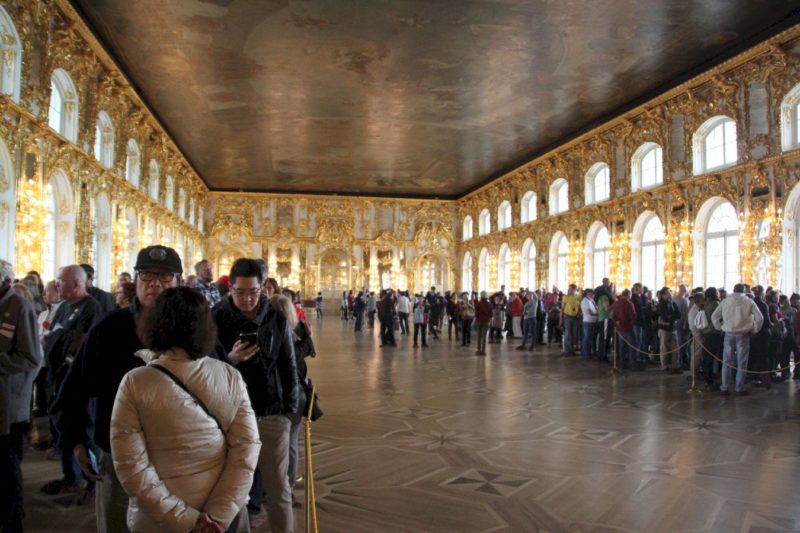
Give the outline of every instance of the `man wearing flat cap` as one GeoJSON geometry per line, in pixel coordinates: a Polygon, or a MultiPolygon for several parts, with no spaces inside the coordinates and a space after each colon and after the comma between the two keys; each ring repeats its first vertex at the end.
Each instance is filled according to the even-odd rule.
{"type": "Polygon", "coordinates": [[[72,449],[77,462],[88,479],[102,479],[104,483],[98,483],[96,491],[97,530],[103,532],[127,532],[126,517],[129,499],[116,476],[111,456],[110,425],[112,410],[118,387],[126,372],[145,364],[134,353],[144,347],[141,338],[156,300],[163,290],[180,285],[183,268],[179,255],[171,248],[159,245],[145,247],[138,253],[135,269],[136,296],[129,307],[111,312],[89,331],[84,344],[74,361],[57,400],[57,427],[61,433],[62,449],[72,449]],[[98,450],[98,472],[94,470],[89,457],[92,421],[89,412],[89,403],[96,398],[95,428],[92,441],[98,450]]]}

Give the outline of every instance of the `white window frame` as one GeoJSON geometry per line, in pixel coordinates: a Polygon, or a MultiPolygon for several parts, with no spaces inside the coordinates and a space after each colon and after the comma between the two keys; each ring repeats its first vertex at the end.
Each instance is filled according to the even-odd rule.
{"type": "Polygon", "coordinates": [[[78,130],[78,94],[74,84],[70,76],[65,70],[58,68],[53,71],[51,78],[51,99],[53,90],[57,90],[60,97],[59,116],[56,124],[51,118],[52,108],[49,109],[48,122],[52,129],[65,138],[73,143],[77,142],[78,130]]]}
{"type": "Polygon", "coordinates": [[[0,5],[0,59],[0,93],[10,96],[15,103],[19,103],[20,99],[22,60],[22,46],[20,38],[13,21],[4,8],[0,5]]]}
{"type": "Polygon", "coordinates": [[[631,158],[631,191],[644,190],[658,186],[663,184],[663,151],[660,145],[652,142],[648,142],[643,144],[636,150],[631,158]],[[645,171],[644,162],[652,155],[655,160],[653,181],[645,183],[645,171]]]}
{"type": "Polygon", "coordinates": [[[556,215],[568,211],[569,207],[568,203],[569,199],[569,185],[566,179],[562,178],[558,178],[551,184],[549,192],[549,211],[550,215],[556,215]]]}
{"type": "Polygon", "coordinates": [[[510,228],[512,224],[512,210],[511,205],[509,201],[505,200],[500,205],[498,208],[498,230],[501,231],[505,229],[510,228]]]}
{"type": "Polygon", "coordinates": [[[106,168],[112,168],[114,163],[115,131],[110,116],[104,111],[100,111],[97,118],[95,132],[94,157],[106,168]]]}
{"type": "Polygon", "coordinates": [[[133,139],[129,139],[127,143],[125,177],[130,184],[138,188],[140,182],[141,170],[141,154],[137,142],[133,139]]]}
{"type": "Polygon", "coordinates": [[[537,194],[533,191],[528,191],[523,195],[520,205],[521,224],[533,221],[537,219],[537,194]]]}
{"type": "Polygon", "coordinates": [[[462,288],[462,292],[472,292],[472,266],[473,262],[471,252],[466,252],[463,259],[462,263],[461,284],[462,288]]]}
{"type": "Polygon", "coordinates": [[[465,241],[469,240],[473,238],[473,220],[471,216],[467,215],[464,219],[462,227],[462,240],[465,241]]]}
{"type": "Polygon", "coordinates": [[[725,168],[735,165],[738,161],[738,129],[734,120],[723,115],[710,118],[701,125],[693,136],[693,165],[694,175],[700,175],[711,171],[725,168]],[[723,153],[723,162],[710,167],[708,160],[708,138],[721,130],[723,141],[722,147],[723,153]]]}
{"type": "Polygon", "coordinates": [[[481,210],[479,217],[479,236],[488,235],[491,231],[491,217],[490,213],[488,209],[481,210]]]}
{"type": "Polygon", "coordinates": [[[524,243],[522,249],[522,253],[520,257],[520,279],[522,286],[532,291],[536,289],[536,246],[532,239],[528,238],[524,243]]]}
{"type": "Polygon", "coordinates": [[[592,165],[585,176],[585,199],[586,205],[600,203],[610,199],[610,167],[605,163],[599,162],[592,165]]]}

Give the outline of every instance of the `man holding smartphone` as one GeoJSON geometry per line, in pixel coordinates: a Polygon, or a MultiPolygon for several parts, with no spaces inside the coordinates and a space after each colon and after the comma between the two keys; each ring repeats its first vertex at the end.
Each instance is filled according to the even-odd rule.
{"type": "MultiPolygon", "coordinates": [[[[230,272],[231,292],[229,298],[224,298],[214,311],[219,340],[227,352],[230,360],[239,370],[246,383],[257,422],[262,445],[258,465],[266,493],[267,516],[273,532],[293,533],[294,527],[291,499],[291,487],[288,480],[289,452],[291,421],[288,415],[298,410],[298,376],[292,334],[284,316],[271,307],[268,298],[261,293],[263,278],[262,267],[256,260],[241,258],[234,262],[230,272]]],[[[249,509],[260,507],[260,489],[255,479],[249,509]]]]}

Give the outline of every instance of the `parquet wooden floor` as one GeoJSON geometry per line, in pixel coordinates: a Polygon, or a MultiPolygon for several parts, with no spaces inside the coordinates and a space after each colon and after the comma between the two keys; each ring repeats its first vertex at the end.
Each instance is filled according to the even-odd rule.
{"type": "MultiPolygon", "coordinates": [[[[759,532],[800,530],[800,410],[797,381],[775,384],[770,391],[754,388],[746,397],[723,397],[717,393],[689,394],[686,376],[665,375],[656,369],[610,376],[609,366],[561,357],[555,348],[539,347],[533,352],[515,350],[507,343],[488,345],[488,357],[478,357],[452,340],[431,340],[429,349],[413,349],[409,338],[401,336],[398,347],[379,348],[376,330],[357,333],[334,315],[314,323],[319,356],[310,362],[310,373],[317,384],[326,415],[312,429],[320,532],[477,532],[500,531],[759,532]]],[[[59,463],[44,461],[42,452],[27,451],[24,467],[28,515],[27,531],[93,531],[92,505],[66,507],[39,493],[37,488],[57,475],[59,463]]]]}

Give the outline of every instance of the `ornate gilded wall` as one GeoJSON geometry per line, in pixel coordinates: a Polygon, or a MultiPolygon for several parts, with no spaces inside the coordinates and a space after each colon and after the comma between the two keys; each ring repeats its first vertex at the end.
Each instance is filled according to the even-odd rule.
{"type": "Polygon", "coordinates": [[[211,193],[206,213],[209,237],[206,243],[206,255],[214,260],[217,271],[224,272],[234,258],[242,256],[259,257],[267,260],[270,272],[283,285],[302,289],[307,296],[321,290],[331,297],[337,291],[365,287],[374,290],[387,287],[415,290],[430,282],[444,289],[454,288],[456,282],[454,227],[456,220],[455,205],[447,202],[412,200],[390,200],[369,198],[219,193],[211,193]],[[326,278],[327,265],[338,266],[339,279],[335,281],[326,278]],[[424,275],[428,264],[433,277],[424,275]]]}
{"type": "MultiPolygon", "coordinates": [[[[530,237],[536,245],[537,285],[548,286],[552,236],[560,230],[570,239],[569,280],[583,286],[587,235],[591,226],[598,221],[607,227],[612,237],[610,276],[621,285],[631,284],[631,240],[637,219],[647,210],[657,214],[666,228],[665,275],[667,285],[702,283],[697,266],[702,254],[702,228],[696,227],[701,207],[710,199],[720,197],[731,202],[740,215],[740,278],[754,283],[759,260],[768,255],[768,282],[792,291],[797,288],[796,199],[800,162],[797,139],[797,113],[789,110],[797,98],[792,91],[800,82],[800,47],[797,41],[800,30],[796,27],[768,41],[538,158],[458,201],[459,221],[470,215],[476,224],[482,210],[488,209],[492,217],[492,232],[459,243],[459,261],[468,251],[473,259],[473,287],[478,285],[478,256],[485,247],[490,256],[490,285],[497,286],[497,253],[504,242],[519,255],[523,242],[530,237]],[[707,119],[721,115],[732,118],[736,122],[738,163],[712,172],[693,175],[693,135],[707,119]],[[664,152],[663,185],[633,192],[631,188],[631,156],[645,141],[659,144],[664,152]],[[584,199],[584,176],[595,162],[606,162],[610,169],[610,200],[589,206],[584,199]],[[566,178],[569,186],[569,211],[553,216],[548,215],[549,187],[556,178],[566,178]],[[520,224],[520,200],[528,190],[537,194],[539,219],[520,224]],[[512,203],[514,225],[499,232],[495,224],[498,206],[506,199],[512,203]],[[770,229],[766,239],[756,240],[756,227],[766,220],[770,229]],[[782,141],[782,131],[793,119],[795,139],[782,141]]],[[[519,268],[516,264],[512,279],[519,280],[519,268]]]]}
{"type": "Polygon", "coordinates": [[[530,238],[536,247],[536,286],[548,285],[553,234],[563,232],[569,240],[568,280],[584,284],[591,227],[606,226],[612,239],[609,273],[620,285],[630,284],[638,221],[644,212],[654,212],[665,226],[665,276],[667,284],[702,282],[703,218],[708,201],[719,197],[732,203],[739,215],[740,275],[745,281],[764,280],[793,291],[800,276],[797,241],[799,200],[800,136],[796,105],[800,100],[800,27],[788,31],[533,160],[501,178],[455,202],[332,196],[210,193],[163,129],[66,0],[0,0],[10,22],[0,21],[2,63],[0,107],[0,256],[14,257],[19,269],[36,268],[55,254],[58,264],[75,261],[106,262],[102,284],[108,287],[114,274],[130,267],[137,248],[157,241],[172,244],[183,253],[187,271],[195,260],[207,256],[222,274],[236,255],[263,257],[278,280],[309,294],[323,288],[329,293],[363,286],[419,289],[432,282],[447,289],[462,287],[462,262],[467,252],[472,256],[472,288],[478,288],[478,257],[484,248],[489,254],[489,289],[498,286],[497,254],[504,243],[512,250],[511,285],[523,284],[520,265],[523,245],[530,238]],[[696,132],[709,118],[724,115],[736,122],[738,161],[708,173],[695,172],[696,132]],[[48,126],[52,74],[62,68],[74,82],[78,132],[72,142],[48,126]],[[635,192],[631,186],[631,155],[645,142],[657,143],[663,150],[663,184],[635,192]],[[584,176],[597,161],[609,165],[611,199],[586,206],[584,176]],[[113,164],[108,168],[98,161],[93,150],[99,111],[109,114],[113,130],[113,164]],[[557,177],[568,180],[568,211],[548,216],[549,187],[557,177]],[[126,180],[127,144],[132,138],[138,146],[141,174],[137,185],[126,180]],[[538,219],[521,224],[520,201],[527,191],[536,192],[538,219]],[[512,204],[512,225],[497,231],[497,208],[506,199],[512,204]],[[476,236],[481,210],[490,211],[493,225],[487,235],[476,236]],[[476,224],[475,237],[462,240],[462,220],[469,214],[476,224]],[[181,213],[176,207],[182,197],[190,209],[181,213]],[[158,184],[157,198],[150,197],[152,184],[158,184]],[[151,160],[157,163],[158,172],[148,172],[151,160]],[[55,226],[55,239],[45,230],[55,226]]]}
{"type": "Polygon", "coordinates": [[[0,98],[0,140],[3,144],[0,173],[0,231],[3,235],[1,255],[14,259],[18,270],[42,269],[47,223],[48,184],[56,188],[57,245],[66,251],[57,258],[59,263],[79,261],[102,263],[107,257],[93,257],[98,249],[114,259],[99,284],[108,287],[115,272],[129,268],[136,247],[158,241],[178,247],[188,259],[199,254],[202,235],[198,228],[208,190],[126,80],[66,2],[26,0],[4,0],[0,3],[10,18],[16,31],[4,28],[3,73],[11,72],[10,81],[16,89],[0,98]],[[51,91],[51,77],[56,69],[63,69],[75,84],[77,105],[77,140],[71,142],[47,126],[51,91]],[[93,152],[99,111],[105,111],[112,120],[114,133],[113,164],[109,169],[99,163],[93,152]],[[141,178],[138,187],[126,181],[126,145],[133,138],[140,149],[141,178]],[[177,207],[182,196],[189,211],[180,216],[177,209],[167,209],[167,176],[174,180],[172,204],[177,207]],[[148,195],[151,179],[160,181],[157,201],[148,195]],[[148,162],[156,161],[160,173],[148,176],[148,162]],[[55,175],[65,177],[65,183],[51,184],[55,175]]]}

